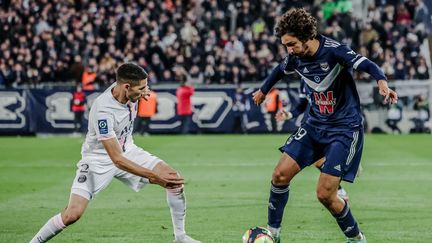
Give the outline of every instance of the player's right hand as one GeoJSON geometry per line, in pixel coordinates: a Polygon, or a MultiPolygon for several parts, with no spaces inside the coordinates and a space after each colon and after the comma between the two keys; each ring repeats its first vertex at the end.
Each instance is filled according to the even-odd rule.
{"type": "Polygon", "coordinates": [[[260,105],[265,99],[266,96],[260,89],[258,90],[252,94],[254,103],[258,105],[260,105]]]}
{"type": "Polygon", "coordinates": [[[184,183],[184,178],[180,177],[177,173],[169,173],[165,174],[161,174],[157,175],[153,178],[149,179],[150,183],[159,185],[162,187],[169,189],[181,187],[184,183]]]}
{"type": "Polygon", "coordinates": [[[149,87],[150,86],[146,86],[143,91],[142,96],[144,99],[144,100],[148,101],[148,97],[150,97],[150,91],[151,91],[149,87]]]}
{"type": "Polygon", "coordinates": [[[287,120],[290,120],[293,116],[291,112],[282,110],[280,112],[279,110],[275,116],[276,121],[279,122],[287,120]]]}

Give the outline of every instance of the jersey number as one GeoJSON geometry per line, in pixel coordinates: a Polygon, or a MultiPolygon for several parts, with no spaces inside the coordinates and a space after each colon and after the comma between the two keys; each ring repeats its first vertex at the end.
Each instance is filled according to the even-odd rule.
{"type": "Polygon", "coordinates": [[[294,136],[295,141],[296,140],[299,140],[304,137],[307,133],[307,130],[303,128],[299,128],[299,129],[294,136]]]}

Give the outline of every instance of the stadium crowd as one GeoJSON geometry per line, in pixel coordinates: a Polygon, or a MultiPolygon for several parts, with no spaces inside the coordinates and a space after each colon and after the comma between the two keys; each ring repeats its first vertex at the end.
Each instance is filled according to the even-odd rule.
{"type": "MultiPolygon", "coordinates": [[[[170,0],[141,0],[137,1],[103,0],[92,1],[88,0],[21,0],[13,1],[1,0],[0,12],[0,86],[13,87],[23,86],[36,87],[41,83],[48,82],[60,83],[65,81],[82,82],[85,89],[101,88],[115,80],[114,68],[124,61],[134,61],[149,70],[151,83],[178,82],[185,80],[199,84],[212,84],[239,83],[247,81],[261,81],[268,75],[274,65],[287,54],[273,34],[274,18],[292,7],[304,7],[312,12],[318,19],[320,32],[337,40],[348,44],[355,50],[380,65],[390,79],[430,79],[425,57],[421,55],[420,45],[429,33],[425,25],[430,17],[422,0],[378,0],[367,9],[367,18],[359,18],[353,14],[351,1],[346,0],[312,1],[281,1],[259,0],[230,1],[226,0],[198,0],[192,1],[170,0]]],[[[369,80],[366,76],[358,74],[357,79],[369,80]]]]}

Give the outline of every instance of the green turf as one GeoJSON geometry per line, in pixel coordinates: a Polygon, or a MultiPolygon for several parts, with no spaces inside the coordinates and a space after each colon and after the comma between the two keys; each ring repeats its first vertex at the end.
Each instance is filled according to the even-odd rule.
{"type": "MultiPolygon", "coordinates": [[[[188,203],[187,230],[190,235],[205,242],[241,242],[241,236],[247,228],[258,225],[265,226],[267,214],[267,202],[271,172],[280,155],[276,148],[285,141],[286,135],[250,135],[244,136],[226,135],[198,136],[155,136],[135,138],[137,144],[160,157],[179,170],[187,180],[186,190],[188,203]]],[[[362,163],[364,171],[355,184],[344,184],[350,196],[352,210],[370,242],[432,242],[432,137],[427,135],[396,136],[367,135],[362,163]]],[[[28,242],[44,223],[66,205],[79,154],[82,138],[53,137],[49,138],[0,138],[0,242],[28,242]]],[[[54,238],[51,242],[172,242],[172,228],[164,190],[152,184],[137,194],[117,181],[114,182],[94,200],[81,220],[54,238]]],[[[309,168],[296,177],[292,184],[289,204],[286,209],[283,225],[283,242],[343,242],[343,236],[330,214],[320,205],[315,196],[315,187],[318,174],[317,169],[309,168]]]]}

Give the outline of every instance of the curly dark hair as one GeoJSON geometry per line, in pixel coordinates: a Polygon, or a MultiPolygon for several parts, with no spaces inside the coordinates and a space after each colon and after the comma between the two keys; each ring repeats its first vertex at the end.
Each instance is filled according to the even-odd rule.
{"type": "Polygon", "coordinates": [[[302,8],[297,9],[291,9],[285,13],[278,19],[274,29],[275,35],[279,38],[286,34],[292,35],[299,39],[301,42],[305,42],[314,38],[317,36],[317,26],[316,28],[317,23],[316,19],[312,16],[307,11],[302,8]]]}

